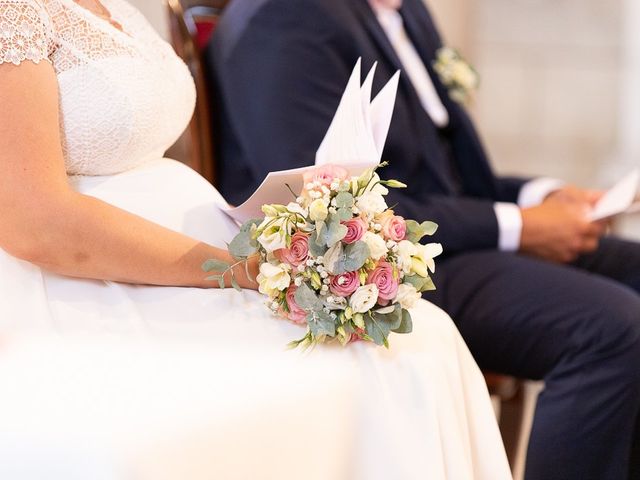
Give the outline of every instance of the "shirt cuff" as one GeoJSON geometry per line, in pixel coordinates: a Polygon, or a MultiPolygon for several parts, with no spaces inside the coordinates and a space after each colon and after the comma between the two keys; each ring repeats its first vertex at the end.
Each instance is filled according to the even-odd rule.
{"type": "Polygon", "coordinates": [[[517,204],[498,202],[494,204],[494,209],[497,219],[499,231],[498,248],[500,251],[513,252],[519,250],[523,223],[520,209],[517,204]]]}
{"type": "Polygon", "coordinates": [[[518,201],[518,206],[522,208],[530,208],[541,204],[549,194],[562,188],[566,183],[557,179],[546,177],[542,177],[530,181],[524,184],[519,192],[518,201]]]}

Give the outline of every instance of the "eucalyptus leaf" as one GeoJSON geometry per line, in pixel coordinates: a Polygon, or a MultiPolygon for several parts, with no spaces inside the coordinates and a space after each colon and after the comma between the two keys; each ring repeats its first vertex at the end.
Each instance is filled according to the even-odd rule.
{"type": "Polygon", "coordinates": [[[261,219],[251,219],[247,221],[240,227],[240,232],[251,232],[252,229],[255,224],[257,226],[261,224],[263,220],[261,219]]]}
{"type": "Polygon", "coordinates": [[[242,231],[236,235],[228,246],[228,250],[233,257],[239,259],[244,259],[258,252],[257,243],[253,240],[251,231],[242,231]]]}
{"type": "Polygon", "coordinates": [[[398,304],[392,313],[385,314],[381,314],[374,312],[365,316],[365,330],[368,336],[378,345],[388,346],[387,341],[387,337],[391,331],[400,327],[402,322],[402,309],[398,304]]]}
{"type": "Polygon", "coordinates": [[[303,309],[307,311],[322,310],[323,305],[321,301],[316,294],[306,283],[302,283],[298,288],[294,296],[296,303],[303,309]]]}
{"type": "Polygon", "coordinates": [[[402,334],[408,334],[412,332],[413,325],[412,322],[412,318],[408,310],[402,308],[402,320],[400,325],[398,328],[391,330],[395,333],[402,334]]]}
{"type": "Polygon", "coordinates": [[[420,223],[413,220],[406,220],[407,233],[407,237],[406,239],[414,243],[418,242],[425,236],[431,236],[435,234],[438,228],[437,224],[433,222],[427,221],[420,223]]]}
{"type": "Polygon", "coordinates": [[[311,255],[315,257],[324,256],[328,249],[328,247],[324,244],[320,244],[316,241],[317,237],[315,232],[314,232],[309,243],[309,251],[311,255]]]}
{"type": "Polygon", "coordinates": [[[338,208],[337,212],[336,213],[341,222],[347,221],[351,219],[353,216],[351,208],[338,208]]]}
{"type": "Polygon", "coordinates": [[[318,311],[313,311],[308,313],[306,319],[311,332],[314,337],[325,335],[332,337],[334,337],[336,333],[336,329],[335,322],[330,313],[320,310],[318,311]]]}
{"type": "Polygon", "coordinates": [[[239,292],[242,292],[242,288],[240,287],[234,274],[232,274],[231,283],[233,288],[239,292]]]}
{"type": "Polygon", "coordinates": [[[214,259],[209,259],[203,263],[202,267],[203,271],[208,273],[213,272],[224,272],[232,266],[228,263],[220,260],[214,259]]]}
{"type": "Polygon", "coordinates": [[[326,226],[327,226],[326,230],[323,230],[320,237],[326,246],[330,247],[334,245],[343,239],[346,235],[348,231],[347,227],[341,224],[340,219],[338,215],[330,215],[327,220],[326,226]]]}
{"type": "Polygon", "coordinates": [[[335,198],[335,203],[337,208],[352,208],[355,202],[354,198],[352,194],[348,192],[340,192],[335,198]]]}
{"type": "Polygon", "coordinates": [[[347,272],[356,271],[362,267],[370,256],[369,248],[366,243],[362,241],[359,241],[349,245],[346,245],[338,259],[334,265],[333,270],[333,274],[341,274],[347,272]]]}
{"type": "Polygon", "coordinates": [[[427,291],[435,290],[436,289],[435,285],[433,281],[430,277],[422,277],[418,275],[409,275],[404,277],[404,282],[409,284],[413,286],[417,291],[421,293],[427,291]]]}

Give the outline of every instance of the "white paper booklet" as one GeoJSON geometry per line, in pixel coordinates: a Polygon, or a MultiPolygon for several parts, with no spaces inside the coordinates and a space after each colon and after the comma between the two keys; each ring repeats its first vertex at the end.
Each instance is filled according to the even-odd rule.
{"type": "Polygon", "coordinates": [[[593,221],[601,220],[625,213],[631,213],[636,211],[640,211],[640,202],[633,203],[640,192],[640,170],[636,169],[620,181],[603,196],[595,206],[590,215],[590,219],[593,221]]]}
{"type": "Polygon", "coordinates": [[[306,167],[269,173],[262,183],[250,198],[238,207],[228,207],[223,210],[235,220],[241,222],[262,216],[261,207],[265,204],[286,204],[295,200],[287,185],[296,193],[302,191],[304,173],[313,169],[320,165],[331,164],[344,166],[352,175],[360,175],[363,171],[380,163],[384,146],[388,133],[395,103],[399,79],[399,71],[392,78],[372,101],[371,94],[376,65],[371,70],[361,86],[361,61],[358,60],[327,133],[316,154],[315,165],[306,167]]]}

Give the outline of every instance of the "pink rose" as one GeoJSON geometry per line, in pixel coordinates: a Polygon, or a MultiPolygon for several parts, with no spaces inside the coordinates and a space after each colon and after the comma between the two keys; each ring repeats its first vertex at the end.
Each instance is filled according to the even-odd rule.
{"type": "Polygon", "coordinates": [[[307,312],[298,305],[295,300],[295,294],[297,290],[297,286],[291,285],[288,289],[286,293],[286,300],[289,312],[286,316],[290,320],[297,324],[301,324],[302,325],[306,323],[307,312]]]}
{"type": "Polygon", "coordinates": [[[292,236],[289,248],[280,249],[275,251],[274,253],[279,260],[293,266],[297,266],[306,262],[309,254],[309,247],[308,243],[309,235],[301,232],[297,232],[292,236]]]}
{"type": "Polygon", "coordinates": [[[394,275],[393,266],[389,263],[385,261],[380,261],[374,270],[370,272],[367,278],[367,284],[375,284],[379,292],[378,303],[383,306],[387,305],[392,300],[396,297],[399,285],[397,280],[394,275]]]}
{"type": "Polygon", "coordinates": [[[347,233],[342,241],[346,244],[351,244],[356,242],[360,240],[368,230],[368,225],[366,221],[360,217],[357,217],[350,220],[341,223],[347,227],[347,233]]]}
{"type": "Polygon", "coordinates": [[[355,292],[360,285],[358,273],[354,271],[355,272],[348,272],[332,277],[329,288],[332,293],[337,296],[346,297],[355,292]]]}
{"type": "Polygon", "coordinates": [[[303,180],[305,184],[316,182],[320,182],[320,184],[328,187],[336,180],[341,181],[346,180],[349,176],[348,172],[344,167],[328,164],[330,165],[325,165],[303,174],[303,180]]]}
{"type": "Polygon", "coordinates": [[[406,236],[406,229],[407,231],[406,223],[403,217],[394,215],[388,215],[381,219],[380,224],[382,228],[381,232],[385,238],[398,242],[404,240],[406,236]]]}

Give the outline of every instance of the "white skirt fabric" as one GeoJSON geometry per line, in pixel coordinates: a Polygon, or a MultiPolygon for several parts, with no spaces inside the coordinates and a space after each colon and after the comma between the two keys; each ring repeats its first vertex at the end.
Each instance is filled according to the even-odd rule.
{"type": "MultiPolygon", "coordinates": [[[[271,460],[261,463],[253,478],[271,478],[269,463],[294,468],[278,470],[277,478],[388,479],[468,479],[499,480],[511,478],[506,458],[483,377],[450,318],[435,306],[422,300],[412,313],[415,331],[409,335],[391,335],[389,350],[361,342],[345,348],[324,345],[307,352],[285,350],[286,343],[304,335],[303,328],[271,316],[258,292],[246,291],[138,286],[66,278],[43,271],[0,252],[0,334],[8,338],[45,334],[57,338],[87,338],[87,342],[118,339],[143,345],[188,345],[206,352],[212,378],[219,376],[224,395],[210,392],[210,382],[202,381],[203,396],[219,417],[238,419],[222,436],[227,439],[232,431],[265,437],[264,429],[270,429],[267,443],[208,441],[193,448],[203,458],[225,458],[229,461],[203,467],[202,477],[190,470],[190,478],[243,478],[250,458],[241,464],[228,460],[256,454],[271,460]],[[249,376],[252,371],[261,379],[253,386],[269,398],[283,398],[282,404],[234,402],[234,382],[225,384],[224,379],[249,376]],[[298,470],[304,451],[313,460],[313,474],[298,470]],[[256,422],[255,418],[280,418],[279,428],[256,422]],[[296,452],[279,447],[286,445],[304,446],[296,452]],[[219,408],[214,408],[215,398],[220,398],[219,408]],[[257,359],[252,365],[242,359],[257,359]]],[[[221,248],[238,229],[219,209],[225,200],[207,182],[182,164],[164,159],[113,177],[80,177],[69,180],[77,190],[221,248]]],[[[27,400],[39,387],[16,380],[2,365],[2,349],[0,344],[0,385],[15,384],[7,398],[0,394],[0,411],[12,408],[13,430],[7,431],[0,412],[0,453],[20,427],[20,418],[29,419],[28,433],[36,437],[50,415],[27,400]],[[41,414],[41,423],[32,421],[41,414]]],[[[38,364],[33,377],[77,378],[69,370],[75,361],[97,362],[96,353],[69,357],[74,349],[65,349],[66,361],[38,364]]],[[[104,399],[117,394],[120,403],[128,401],[112,375],[106,382],[90,382],[104,399]]],[[[187,389],[180,380],[204,362],[182,363],[183,372],[166,376],[167,388],[187,389]]],[[[113,355],[115,371],[122,371],[123,382],[134,383],[123,359],[136,357],[131,349],[113,355]]],[[[77,424],[82,417],[82,401],[66,411],[67,425],[77,424]]],[[[81,383],[60,381],[71,391],[57,395],[78,397],[81,383]]],[[[156,459],[156,466],[172,460],[172,446],[156,459]]],[[[190,408],[187,399],[171,404],[171,411],[190,408]]],[[[103,430],[88,423],[85,434],[88,439],[103,430]]],[[[161,425],[170,421],[167,415],[147,420],[161,425]]],[[[113,445],[124,430],[113,428],[113,445]]],[[[122,417],[121,421],[131,429],[140,428],[122,417]]],[[[154,375],[143,369],[136,374],[150,378],[154,375]]],[[[198,380],[189,387],[198,396],[198,380]]],[[[139,391],[131,403],[146,397],[139,391]]],[[[51,389],[40,393],[56,399],[51,389]]],[[[237,395],[247,395],[238,387],[237,395]]],[[[50,428],[60,434],[60,426],[50,428]]]]}

